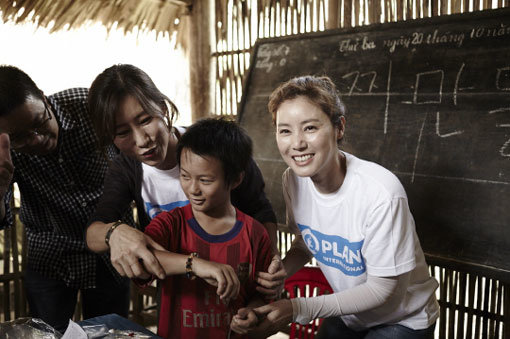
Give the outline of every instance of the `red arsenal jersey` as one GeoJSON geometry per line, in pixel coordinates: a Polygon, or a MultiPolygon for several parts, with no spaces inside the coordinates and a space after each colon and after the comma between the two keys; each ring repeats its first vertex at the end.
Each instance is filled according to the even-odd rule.
{"type": "MultiPolygon", "coordinates": [[[[175,253],[188,254],[192,252],[197,252],[200,258],[220,263],[228,264],[234,268],[240,280],[241,288],[238,298],[225,306],[216,294],[216,287],[210,285],[200,278],[192,280],[187,279],[185,275],[177,275],[169,277],[162,281],[162,289],[158,330],[158,335],[167,338],[226,338],[230,327],[231,318],[236,314],[238,309],[245,306],[250,299],[256,292],[255,272],[261,271],[266,272],[271,260],[271,251],[270,240],[266,230],[258,221],[236,209],[236,223],[230,231],[221,235],[210,235],[201,227],[193,216],[190,204],[167,212],[160,213],[145,229],[145,233],[168,250],[175,253]]],[[[231,338],[237,337],[232,333],[231,338]]]]}

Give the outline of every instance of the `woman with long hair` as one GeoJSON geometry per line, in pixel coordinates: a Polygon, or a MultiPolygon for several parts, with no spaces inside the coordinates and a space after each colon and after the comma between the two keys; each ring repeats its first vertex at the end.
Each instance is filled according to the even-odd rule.
{"type": "MultiPolygon", "coordinates": [[[[96,77],[91,86],[88,99],[90,112],[100,147],[104,147],[112,143],[120,150],[120,155],[112,162],[106,175],[103,195],[94,214],[90,220],[86,234],[87,246],[96,253],[110,250],[112,264],[120,274],[131,278],[141,276],[145,270],[164,279],[163,269],[151,252],[151,248],[162,249],[142,232],[152,218],[162,211],[166,211],[187,204],[187,199],[179,183],[179,170],[176,157],[176,144],[186,128],[173,126],[178,110],[169,98],[162,94],[147,74],[133,65],[120,64],[109,67],[96,77]],[[136,206],[141,230],[137,230],[122,221],[123,216],[130,211],[133,200],[136,206]]],[[[271,206],[264,193],[264,183],[260,171],[252,159],[250,164],[244,175],[243,181],[232,193],[231,197],[233,205],[262,223],[267,229],[273,244],[274,257],[268,272],[261,272],[272,277],[268,284],[258,287],[270,297],[275,295],[283,284],[285,276],[276,248],[276,219],[271,206]]]]}

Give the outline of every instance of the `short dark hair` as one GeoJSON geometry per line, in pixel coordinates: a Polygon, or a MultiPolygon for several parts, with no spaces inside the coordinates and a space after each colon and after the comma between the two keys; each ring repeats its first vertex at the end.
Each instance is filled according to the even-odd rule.
{"type": "Polygon", "coordinates": [[[25,103],[28,97],[32,96],[39,99],[44,100],[44,94],[36,85],[32,79],[24,72],[16,67],[7,65],[0,65],[0,116],[4,116],[25,103]]]}
{"type": "Polygon", "coordinates": [[[205,118],[191,125],[181,137],[177,146],[177,160],[180,166],[180,159],[183,149],[187,149],[196,154],[202,156],[209,156],[218,159],[221,163],[224,171],[226,184],[230,184],[236,181],[239,177],[246,169],[250,161],[252,154],[252,140],[240,126],[236,122],[228,120],[224,118],[205,118]]]}
{"type": "Polygon", "coordinates": [[[336,87],[332,80],[326,76],[319,76],[307,75],[293,78],[282,84],[273,91],[270,96],[268,106],[268,110],[272,115],[273,123],[275,123],[277,111],[284,101],[293,99],[299,96],[306,97],[315,104],[320,107],[323,112],[327,115],[334,126],[339,126],[341,123],[341,117],[346,115],[346,109],[345,105],[341,99],[336,87]]]}
{"type": "Polygon", "coordinates": [[[129,64],[117,64],[106,69],[95,78],[89,90],[88,101],[90,115],[98,140],[99,146],[103,148],[112,143],[115,136],[116,115],[124,99],[128,96],[133,96],[140,104],[146,113],[166,119],[168,127],[171,128],[173,121],[178,117],[178,110],[175,104],[165,95],[158,89],[150,77],[143,71],[137,67],[129,64]]]}

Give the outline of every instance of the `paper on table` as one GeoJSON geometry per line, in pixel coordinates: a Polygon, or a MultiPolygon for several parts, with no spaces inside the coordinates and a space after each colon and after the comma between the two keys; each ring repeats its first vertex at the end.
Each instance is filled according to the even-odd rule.
{"type": "Polygon", "coordinates": [[[69,324],[66,331],[61,339],[87,339],[88,337],[85,331],[76,323],[71,320],[69,320],[69,324]]]}

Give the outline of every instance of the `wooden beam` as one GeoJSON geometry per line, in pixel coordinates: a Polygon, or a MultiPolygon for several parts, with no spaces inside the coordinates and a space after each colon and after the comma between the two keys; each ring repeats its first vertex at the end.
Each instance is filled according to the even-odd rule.
{"type": "MultiPolygon", "coordinates": [[[[397,0],[397,4],[396,9],[397,7],[396,21],[403,21],[404,19],[404,1],[402,0],[397,0]]],[[[392,16],[392,21],[395,21],[395,15],[392,16]]]]}
{"type": "Polygon", "coordinates": [[[191,5],[191,1],[189,0],[166,0],[166,2],[180,6],[189,6],[191,5]]]}
{"type": "Polygon", "coordinates": [[[188,37],[189,45],[190,96],[191,100],[191,113],[193,122],[203,117],[205,117],[213,113],[211,101],[211,53],[212,55],[211,44],[210,9],[211,4],[210,0],[203,0],[199,1],[195,1],[188,19],[189,23],[188,37]]]}
{"type": "Polygon", "coordinates": [[[340,1],[338,0],[332,0],[329,2],[328,15],[328,19],[326,25],[326,29],[331,29],[338,28],[339,26],[339,20],[340,14],[339,16],[340,10],[339,12],[340,6],[340,1]]]}
{"type": "Polygon", "coordinates": [[[344,26],[342,27],[348,27],[346,28],[352,27],[352,0],[345,0],[344,3],[344,26]]]}

